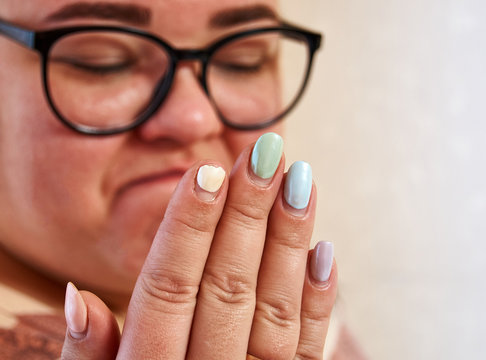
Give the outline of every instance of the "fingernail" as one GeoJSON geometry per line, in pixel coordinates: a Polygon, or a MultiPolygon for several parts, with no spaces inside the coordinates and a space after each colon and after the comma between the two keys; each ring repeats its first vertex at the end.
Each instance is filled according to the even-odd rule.
{"type": "Polygon", "coordinates": [[[284,197],[287,203],[292,207],[296,209],[305,209],[308,205],[312,188],[312,169],[310,165],[303,161],[296,161],[289,169],[286,178],[284,189],[284,197]]]}
{"type": "Polygon", "coordinates": [[[204,193],[199,193],[200,197],[204,200],[213,200],[221,187],[224,181],[226,174],[223,168],[217,166],[209,165],[204,165],[199,168],[196,179],[198,185],[200,189],[204,190],[204,193]]]}
{"type": "Polygon", "coordinates": [[[316,244],[311,257],[310,268],[311,274],[314,279],[319,282],[327,282],[329,279],[332,267],[334,254],[333,243],[329,242],[324,242],[322,241],[316,244]]]}
{"type": "Polygon", "coordinates": [[[272,177],[277,169],[283,152],[283,140],[277,133],[266,133],[259,138],[254,147],[251,158],[251,167],[254,174],[263,179],[268,179],[272,177]]]}
{"type": "Polygon", "coordinates": [[[87,308],[85,303],[81,295],[75,286],[70,282],[69,282],[66,289],[65,306],[65,313],[66,321],[70,335],[76,339],[80,339],[84,337],[87,326],[87,308]]]}

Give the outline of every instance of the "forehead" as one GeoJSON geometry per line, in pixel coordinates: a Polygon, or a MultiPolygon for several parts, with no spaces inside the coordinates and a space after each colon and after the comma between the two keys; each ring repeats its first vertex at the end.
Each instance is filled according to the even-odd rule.
{"type": "Polygon", "coordinates": [[[210,26],[211,21],[218,14],[231,13],[232,10],[250,9],[268,9],[277,14],[277,0],[129,0],[104,0],[100,1],[86,0],[0,0],[0,17],[13,22],[36,29],[44,29],[66,25],[106,22],[124,23],[160,33],[170,32],[174,36],[184,36],[206,31],[210,26]],[[111,20],[106,17],[102,19],[95,16],[86,17],[72,16],[88,9],[93,15],[93,9],[103,9],[109,12],[116,8],[120,8],[124,14],[118,13],[111,20]],[[145,23],[130,21],[127,15],[134,15],[139,10],[144,20],[150,20],[145,23]],[[61,15],[53,19],[52,15],[61,11],[65,15],[67,9],[71,16],[67,21],[61,15]]]}

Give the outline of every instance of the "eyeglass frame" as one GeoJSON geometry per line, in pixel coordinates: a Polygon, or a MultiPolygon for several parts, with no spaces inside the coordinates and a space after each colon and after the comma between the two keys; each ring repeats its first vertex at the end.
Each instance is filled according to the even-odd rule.
{"type": "Polygon", "coordinates": [[[223,124],[236,130],[256,130],[268,127],[279,121],[293,109],[302,96],[309,80],[315,53],[320,47],[323,40],[323,35],[282,21],[278,26],[257,28],[230,34],[214,41],[205,48],[201,49],[187,49],[175,48],[163,39],[151,33],[136,28],[119,26],[107,26],[99,25],[66,27],[44,31],[34,31],[20,27],[0,19],[0,33],[26,47],[39,53],[41,57],[41,67],[44,92],[51,109],[63,124],[80,133],[88,135],[113,135],[129,131],[139,126],[145,122],[160,108],[171,88],[178,63],[182,61],[197,61],[201,63],[201,73],[198,78],[205,93],[212,104],[223,124]],[[119,128],[109,129],[100,129],[71,122],[64,117],[57,108],[52,99],[48,84],[48,65],[49,53],[54,44],[63,37],[80,32],[94,32],[103,31],[122,33],[138,36],[152,41],[162,48],[168,55],[170,60],[167,74],[157,87],[147,108],[130,124],[119,128]],[[227,120],[218,108],[208,89],[206,74],[208,63],[212,55],[220,48],[230,42],[244,37],[276,31],[304,40],[307,46],[308,54],[307,69],[300,90],[286,109],[275,117],[263,123],[249,125],[235,124],[227,120]]]}

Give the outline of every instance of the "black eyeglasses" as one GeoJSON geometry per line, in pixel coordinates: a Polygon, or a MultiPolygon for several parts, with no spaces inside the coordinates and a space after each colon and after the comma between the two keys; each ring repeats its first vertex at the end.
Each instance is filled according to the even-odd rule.
{"type": "Polygon", "coordinates": [[[197,61],[201,64],[198,73],[200,83],[223,122],[230,127],[242,130],[255,130],[270,126],[282,118],[293,108],[300,98],[308,81],[314,55],[321,42],[321,35],[287,24],[274,27],[259,28],[236,33],[217,40],[204,49],[176,49],[167,42],[149,33],[133,28],[106,26],[90,26],[74,27],[38,32],[28,30],[0,20],[0,33],[39,53],[41,57],[43,84],[48,101],[53,111],[64,124],[81,133],[93,135],[110,135],[130,130],[148,120],[160,107],[170,90],[178,63],[182,61],[197,61]]]}

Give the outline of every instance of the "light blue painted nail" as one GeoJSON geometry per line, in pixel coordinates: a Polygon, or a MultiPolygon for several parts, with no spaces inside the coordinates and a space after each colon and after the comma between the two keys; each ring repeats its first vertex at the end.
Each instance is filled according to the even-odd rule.
{"type": "Polygon", "coordinates": [[[261,178],[266,179],[272,178],[279,165],[283,150],[283,140],[277,133],[266,133],[259,138],[254,147],[251,158],[251,168],[254,173],[261,178]]]}
{"type": "Polygon", "coordinates": [[[284,198],[289,205],[296,209],[305,209],[308,205],[312,188],[312,171],[311,167],[307,162],[301,161],[296,161],[289,169],[286,179],[284,190],[284,198]]]}

